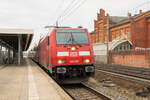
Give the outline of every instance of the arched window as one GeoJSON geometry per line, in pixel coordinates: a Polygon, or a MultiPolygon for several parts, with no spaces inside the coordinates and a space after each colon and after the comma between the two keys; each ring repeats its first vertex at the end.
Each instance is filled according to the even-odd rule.
{"type": "Polygon", "coordinates": [[[127,41],[125,42],[120,44],[114,48],[114,51],[119,51],[126,50],[130,50],[131,48],[131,43],[130,45],[129,41],[127,41]]]}

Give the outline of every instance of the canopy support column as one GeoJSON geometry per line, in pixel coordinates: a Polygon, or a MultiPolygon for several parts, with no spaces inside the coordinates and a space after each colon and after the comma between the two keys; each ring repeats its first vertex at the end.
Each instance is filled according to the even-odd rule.
{"type": "Polygon", "coordinates": [[[8,62],[10,65],[10,48],[8,46],[8,62]]]}
{"type": "MultiPolygon", "coordinates": [[[[0,64],[2,64],[2,44],[0,43],[0,64]]],[[[1,42],[1,41],[0,41],[1,42]]]]}
{"type": "Polygon", "coordinates": [[[22,44],[21,46],[22,39],[22,35],[18,35],[18,63],[20,66],[21,62],[21,60],[22,56],[21,58],[22,54],[21,55],[22,52],[22,44]]]}

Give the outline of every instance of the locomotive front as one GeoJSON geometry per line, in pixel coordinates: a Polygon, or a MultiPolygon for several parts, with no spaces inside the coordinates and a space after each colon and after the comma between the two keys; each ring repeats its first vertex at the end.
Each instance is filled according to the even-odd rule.
{"type": "Polygon", "coordinates": [[[56,51],[55,64],[55,68],[52,70],[57,73],[57,77],[62,78],[69,78],[84,77],[88,77],[94,74],[93,57],[93,51],[91,42],[89,33],[88,32],[86,29],[57,29],[55,30],[56,44],[56,51]]]}

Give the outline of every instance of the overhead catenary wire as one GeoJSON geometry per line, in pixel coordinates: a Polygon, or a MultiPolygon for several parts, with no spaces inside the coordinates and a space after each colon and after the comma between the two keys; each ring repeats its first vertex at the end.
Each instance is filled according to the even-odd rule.
{"type": "MultiPolygon", "coordinates": [[[[78,2],[79,4],[78,0],[72,0],[68,5],[65,10],[64,10],[58,18],[59,19],[69,12],[78,2]]],[[[80,1],[81,0],[79,0],[79,1],[80,1]]]]}
{"type": "MultiPolygon", "coordinates": [[[[82,4],[84,4],[85,3],[85,1],[87,1],[87,0],[73,0],[68,4],[67,7],[65,8],[65,10],[63,10],[63,12],[56,19],[55,23],[52,26],[57,26],[59,24],[60,25],[60,19],[61,21],[64,21],[64,20],[66,17],[69,17],[73,12],[75,12],[75,10],[76,10],[81,7],[82,4]]],[[[58,6],[58,9],[61,7],[62,8],[64,6],[64,0],[62,1],[62,3],[60,3],[60,5],[58,6]],[[61,4],[62,4],[62,5],[61,4]],[[61,6],[60,5],[61,5],[61,6]]],[[[56,10],[57,11],[57,10],[56,10]]],[[[51,27],[51,26],[50,27],[51,27]]],[[[48,28],[48,27],[47,28],[48,28]]]]}
{"type": "Polygon", "coordinates": [[[65,17],[68,17],[74,13],[72,12],[76,12],[74,11],[78,9],[88,0],[78,0],[80,1],[76,0],[76,3],[75,0],[73,1],[75,2],[72,1],[71,3],[73,4],[69,5],[68,6],[64,11],[58,18],[56,22],[60,21],[58,22],[62,21],[60,22],[65,21],[63,20],[67,18],[65,17]],[[69,8],[70,8],[70,9],[69,10],[69,8]],[[68,9],[68,10],[67,11],[67,9],[68,9]]]}
{"type": "Polygon", "coordinates": [[[65,21],[65,19],[72,15],[75,11],[76,10],[80,8],[87,0],[83,0],[78,4],[80,5],[78,5],[72,10],[67,14],[64,15],[66,16],[63,16],[62,21],[65,21]]]}

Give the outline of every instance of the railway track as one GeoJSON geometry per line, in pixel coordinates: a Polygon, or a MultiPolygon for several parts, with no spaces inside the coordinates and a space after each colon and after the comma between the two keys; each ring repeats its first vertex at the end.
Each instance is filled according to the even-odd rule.
{"type": "Polygon", "coordinates": [[[111,65],[101,65],[97,64],[96,67],[96,71],[99,71],[104,72],[110,74],[118,75],[123,77],[127,77],[133,79],[139,80],[142,81],[140,82],[145,81],[147,85],[148,84],[150,83],[150,68],[141,68],[135,67],[121,66],[115,65],[117,66],[111,65]]]}
{"type": "Polygon", "coordinates": [[[106,65],[108,66],[102,65],[95,65],[97,66],[96,69],[101,70],[112,72],[122,74],[136,77],[150,80],[150,68],[146,68],[132,67],[124,66],[120,66],[116,65],[118,66],[110,65],[106,65]]]}
{"type": "Polygon", "coordinates": [[[104,96],[97,91],[89,87],[84,84],[74,84],[70,85],[63,85],[62,88],[75,100],[110,100],[110,99],[104,96]]]}

